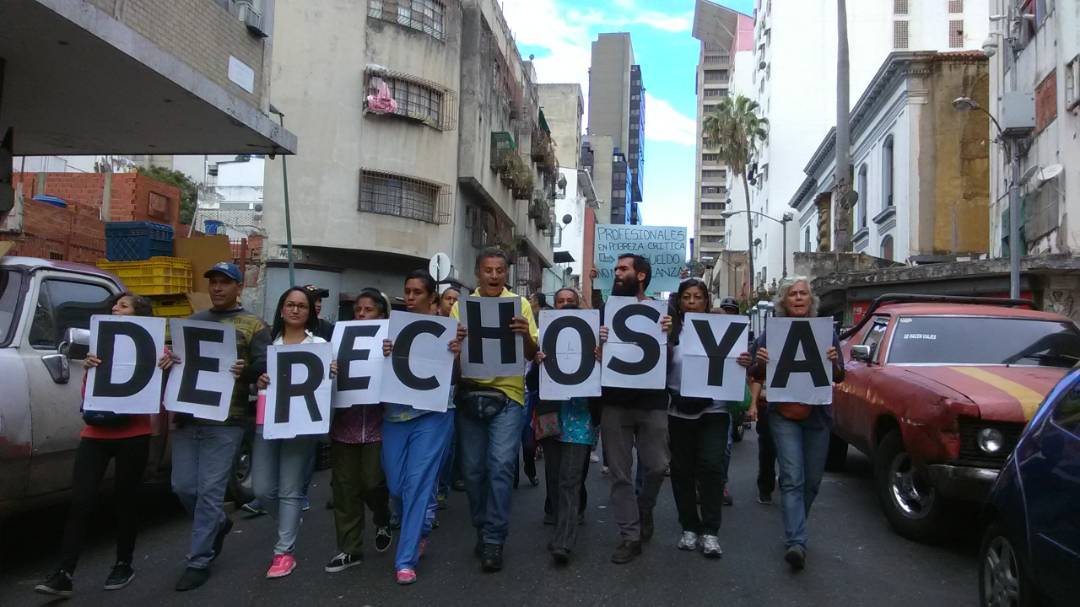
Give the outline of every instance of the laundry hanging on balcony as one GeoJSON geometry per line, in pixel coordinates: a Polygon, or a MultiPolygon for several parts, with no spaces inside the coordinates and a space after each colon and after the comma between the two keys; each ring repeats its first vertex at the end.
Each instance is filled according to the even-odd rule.
{"type": "Polygon", "coordinates": [[[392,95],[389,87],[385,81],[380,77],[376,76],[372,76],[370,80],[370,86],[375,90],[374,94],[369,94],[366,99],[368,111],[379,114],[396,113],[398,106],[392,95]]]}

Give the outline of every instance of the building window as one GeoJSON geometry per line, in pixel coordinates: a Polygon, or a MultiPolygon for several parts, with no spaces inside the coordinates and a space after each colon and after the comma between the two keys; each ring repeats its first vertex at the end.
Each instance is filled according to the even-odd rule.
{"type": "Polygon", "coordinates": [[[724,227],[724,219],[702,219],[701,222],[702,227],[724,227]]]}
{"type": "MultiPolygon", "coordinates": [[[[406,75],[392,72],[368,74],[368,98],[378,95],[381,85],[385,83],[396,104],[392,114],[419,121],[439,130],[450,130],[454,128],[454,94],[434,84],[412,78],[406,75]]],[[[367,103],[367,111],[377,113],[382,113],[375,110],[367,103]]]]}
{"type": "Polygon", "coordinates": [[[964,43],[963,20],[949,20],[949,48],[962,48],[964,43]]]}
{"type": "Polygon", "coordinates": [[[812,244],[811,239],[811,232],[810,227],[805,227],[803,235],[803,252],[811,252],[811,248],[812,244]]]}
{"type": "Polygon", "coordinates": [[[726,97],[728,93],[726,89],[704,89],[704,97],[726,97]]]}
{"type": "Polygon", "coordinates": [[[701,191],[702,195],[710,196],[714,196],[722,194],[726,194],[725,189],[719,186],[702,186],[701,191]]]}
{"type": "Polygon", "coordinates": [[[963,0],[949,0],[949,13],[963,13],[963,0]]]}
{"type": "Polygon", "coordinates": [[[720,162],[719,155],[714,153],[707,153],[702,155],[702,162],[706,164],[716,164],[720,162]]]}
{"type": "Polygon", "coordinates": [[[398,24],[413,29],[421,31],[438,40],[445,40],[445,26],[444,5],[436,0],[370,0],[368,13],[369,17],[398,24]]]}
{"type": "Polygon", "coordinates": [[[909,0],[894,0],[894,14],[901,15],[907,15],[909,12],[909,0]]]}
{"type": "Polygon", "coordinates": [[[884,259],[892,260],[894,255],[894,246],[893,237],[891,236],[886,236],[882,239],[880,249],[880,257],[884,259]]]}
{"type": "Polygon", "coordinates": [[[359,200],[358,210],[366,212],[391,215],[433,223],[446,223],[449,218],[449,198],[448,189],[437,184],[399,175],[377,171],[361,170],[360,175],[359,200]]]}
{"type": "Polygon", "coordinates": [[[905,20],[894,21],[893,44],[893,48],[899,50],[908,49],[909,45],[909,22],[905,20]]]}
{"type": "Polygon", "coordinates": [[[859,170],[857,180],[857,192],[859,197],[857,203],[857,227],[860,229],[867,227],[867,215],[869,191],[868,190],[868,168],[866,164],[862,164],[859,170]]]}
{"type": "Polygon", "coordinates": [[[702,170],[702,180],[722,180],[726,179],[726,171],[722,170],[702,170]]]}
{"type": "Polygon", "coordinates": [[[701,202],[701,209],[704,211],[721,211],[725,210],[726,203],[722,202],[701,202]]]}
{"type": "Polygon", "coordinates": [[[883,147],[882,164],[882,181],[883,187],[882,210],[894,205],[894,183],[895,179],[894,174],[894,140],[891,134],[886,139],[883,147]]]}
{"type": "Polygon", "coordinates": [[[704,70],[704,82],[728,82],[728,70],[704,70]]]}

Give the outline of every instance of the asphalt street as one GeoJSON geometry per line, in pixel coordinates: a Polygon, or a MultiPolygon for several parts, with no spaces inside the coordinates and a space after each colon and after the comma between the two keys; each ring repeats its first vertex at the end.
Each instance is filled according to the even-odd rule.
{"type": "MultiPolygon", "coordinates": [[[[970,605],[976,601],[976,532],[970,513],[958,515],[954,538],[936,547],[914,543],[893,534],[878,509],[869,461],[853,450],[845,473],[827,474],[812,513],[807,569],[795,575],[783,561],[782,526],[778,507],[755,503],[756,435],[749,431],[744,441],[735,445],[730,482],[736,505],[725,509],[720,538],[725,555],[718,561],[675,549],[679,531],[669,484],[665,482],[656,514],[656,534],[639,559],[623,567],[608,562],[617,537],[608,502],[608,480],[593,463],[589,478],[590,503],[586,523],[569,567],[556,568],[545,550],[550,528],[541,525],[544,489],[524,483],[515,493],[505,569],[497,574],[483,574],[472,552],[474,538],[464,493],[453,493],[418,572],[417,584],[402,588],[393,581],[393,550],[377,554],[368,542],[364,565],[334,575],[323,572],[323,564],[336,553],[331,512],[323,507],[329,495],[329,471],[318,473],[310,511],[305,518],[297,548],[298,567],[291,576],[278,580],[264,580],[274,539],[274,523],[267,517],[248,519],[235,514],[236,524],[206,586],[186,594],[171,589],[182,570],[190,525],[176,501],[164,491],[146,492],[143,527],[136,550],[136,579],[124,591],[106,592],[101,587],[114,559],[109,513],[100,514],[76,574],[74,605],[120,605],[164,607],[171,605],[688,605],[851,606],[970,605]]],[[[34,594],[31,588],[55,566],[64,513],[63,506],[12,517],[0,525],[0,606],[49,605],[49,598],[34,594]]]]}

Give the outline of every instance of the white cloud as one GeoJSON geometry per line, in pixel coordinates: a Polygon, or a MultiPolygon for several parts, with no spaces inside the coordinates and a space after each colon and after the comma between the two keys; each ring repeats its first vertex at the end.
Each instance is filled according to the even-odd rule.
{"type": "Polygon", "coordinates": [[[646,93],[645,135],[647,140],[673,142],[681,145],[696,146],[697,130],[696,119],[686,116],[674,108],[669,102],[646,93]]]}

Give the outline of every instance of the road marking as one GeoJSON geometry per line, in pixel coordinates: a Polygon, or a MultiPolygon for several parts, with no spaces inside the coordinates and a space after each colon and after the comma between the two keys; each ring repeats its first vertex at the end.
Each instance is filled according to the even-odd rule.
{"type": "Polygon", "coordinates": [[[1044,396],[1037,392],[1023,385],[976,367],[950,367],[955,371],[984,382],[1010,395],[1018,401],[1023,411],[1025,420],[1030,421],[1036,412],[1044,396]]]}

